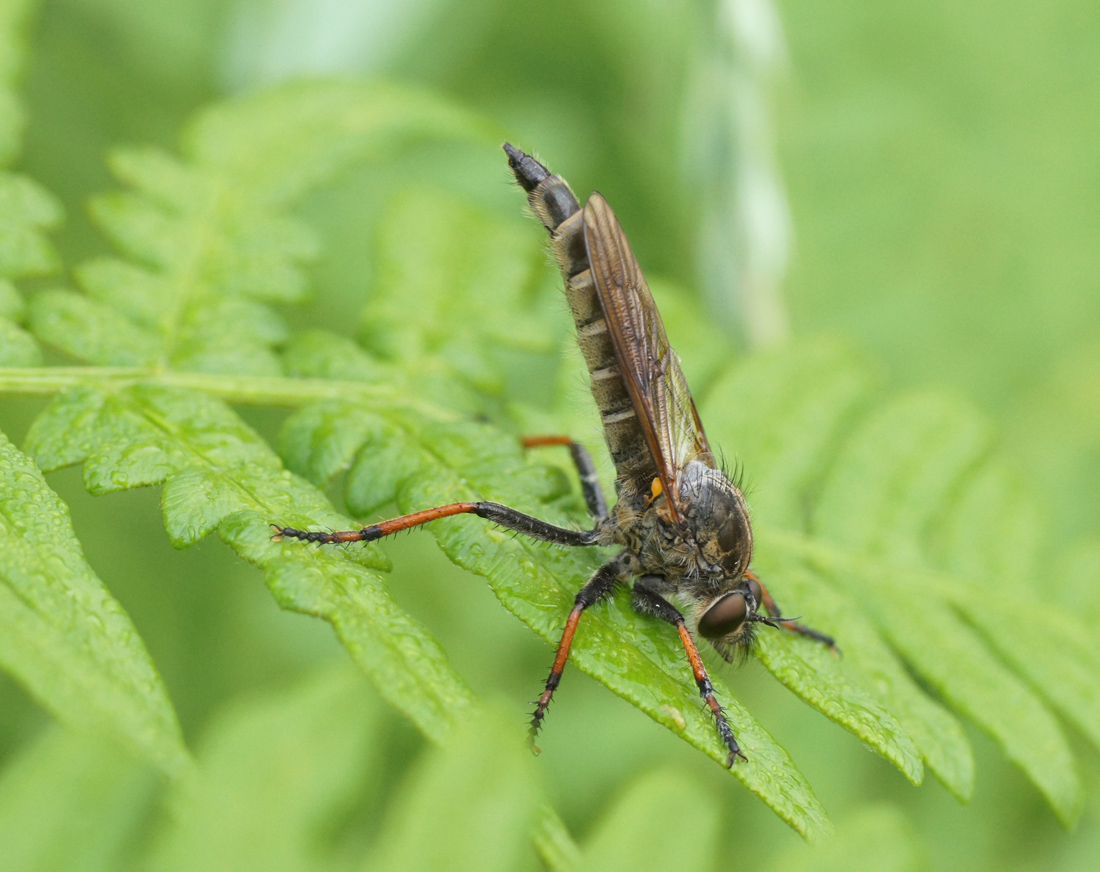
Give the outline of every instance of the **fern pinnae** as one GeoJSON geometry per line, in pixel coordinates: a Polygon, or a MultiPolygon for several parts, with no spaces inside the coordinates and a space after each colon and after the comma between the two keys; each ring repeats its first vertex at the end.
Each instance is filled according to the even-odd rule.
{"type": "Polygon", "coordinates": [[[119,738],[124,745],[172,776],[180,775],[191,766],[178,723],[162,681],[128,616],[88,565],[75,536],[67,508],[48,486],[34,464],[0,433],[0,598],[5,602],[0,609],[0,664],[60,721],[80,730],[97,729],[119,738]]]}
{"type": "MultiPolygon", "coordinates": [[[[944,696],[951,706],[989,731],[1036,784],[1064,823],[1076,815],[1080,792],[1073,761],[1057,723],[1036,697],[988,650],[986,643],[955,615],[956,599],[983,597],[972,581],[953,579],[954,596],[945,598],[916,566],[930,567],[936,561],[927,539],[936,519],[962,498],[977,466],[988,461],[988,435],[964,406],[927,394],[877,406],[850,420],[847,435],[819,457],[829,470],[821,485],[809,494],[812,520],[808,532],[797,536],[762,525],[761,541],[800,556],[825,586],[847,591],[906,662],[944,696]],[[908,508],[882,511],[887,502],[907,501],[908,508]],[[1027,751],[1029,746],[1046,750],[1043,759],[1027,751]],[[955,650],[953,659],[935,653],[955,650]],[[927,480],[930,493],[920,490],[927,480]]],[[[953,752],[926,753],[926,760],[959,796],[969,795],[972,761],[956,730],[953,752]]],[[[773,495],[762,508],[798,502],[798,479],[771,469],[782,469],[784,453],[796,459],[799,453],[771,443],[771,466],[764,464],[765,482],[788,481],[792,493],[773,495]]],[[[809,398],[789,407],[775,406],[777,421],[754,419],[753,426],[788,428],[783,419],[798,420],[809,398]]],[[[910,723],[911,729],[928,751],[941,743],[924,726],[910,723]]],[[[793,368],[780,381],[813,380],[815,370],[793,368]]],[[[738,397],[725,399],[736,410],[738,397]]],[[[752,452],[752,433],[745,438],[752,452]]]]}
{"type": "Polygon", "coordinates": [[[278,515],[297,516],[342,526],[348,522],[333,513],[319,492],[285,472],[264,444],[218,402],[197,396],[155,389],[135,389],[104,397],[60,397],[37,423],[29,439],[32,450],[42,445],[42,461],[85,462],[99,480],[110,482],[116,487],[164,482],[165,523],[176,546],[187,546],[215,529],[246,558],[266,569],[270,583],[284,607],[314,613],[332,622],[369,673],[381,669],[391,688],[417,686],[414,697],[391,699],[424,727],[445,717],[456,717],[472,702],[463,682],[445,666],[445,658],[426,634],[393,606],[375,570],[387,566],[375,549],[360,549],[348,556],[309,551],[299,555],[271,543],[266,519],[278,515]],[[113,450],[119,420],[127,421],[129,443],[139,450],[121,456],[113,450]],[[60,456],[47,457],[50,443],[83,447],[60,456]],[[99,412],[90,415],[73,408],[73,402],[98,404],[99,412]],[[428,680],[412,679],[421,667],[418,656],[434,678],[428,680]],[[388,630],[365,632],[375,619],[389,624],[388,630]],[[79,433],[67,428],[81,425],[79,433]]]}

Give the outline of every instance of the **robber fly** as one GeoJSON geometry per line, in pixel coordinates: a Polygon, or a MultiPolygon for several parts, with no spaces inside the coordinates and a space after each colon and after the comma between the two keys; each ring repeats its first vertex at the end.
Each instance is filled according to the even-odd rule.
{"type": "Polygon", "coordinates": [[[650,290],[613,211],[602,196],[594,192],[582,208],[566,182],[529,155],[505,143],[509,165],[537,217],[549,231],[553,253],[559,265],[616,473],[617,503],[609,510],[587,449],[565,435],[524,438],[524,446],[567,446],[578,470],[587,507],[595,522],[591,530],[580,531],[555,526],[495,502],[464,502],[428,509],[349,532],[305,531],[274,525],[276,540],[286,537],[317,543],[370,542],[442,517],[470,513],[533,538],[565,546],[619,546],[620,553],[597,571],[578,592],[564,628],[551,671],[530,723],[535,737],[562,675],[578,624],[585,610],[612,595],[618,585],[633,579],[632,602],[638,612],[661,619],[676,627],[700,692],[729,751],[728,766],[743,755],[716,696],[693,636],[703,636],[728,661],[749,651],[757,623],[782,628],[833,646],[833,639],[783,616],[759,578],[751,572],[752,534],[745,496],[721,469],[709,445],[677,356],[670,346],[650,290]]]}

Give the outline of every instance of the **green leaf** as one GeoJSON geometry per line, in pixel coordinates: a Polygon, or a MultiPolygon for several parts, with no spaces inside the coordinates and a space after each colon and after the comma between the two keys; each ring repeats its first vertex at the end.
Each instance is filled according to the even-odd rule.
{"type": "Polygon", "coordinates": [[[289,689],[256,699],[237,702],[217,715],[201,740],[196,771],[184,782],[177,785],[170,801],[174,812],[146,863],[154,870],[237,870],[256,867],[275,872],[331,868],[336,847],[332,842],[332,818],[347,814],[358,788],[378,765],[378,726],[374,708],[362,677],[344,665],[312,674],[289,689]]]}
{"type": "MultiPolygon", "coordinates": [[[[782,590],[784,600],[798,604],[800,611],[816,627],[842,641],[841,667],[848,676],[856,674],[860,691],[874,695],[910,737],[921,757],[947,788],[962,802],[969,801],[973,794],[974,760],[968,743],[959,722],[921,689],[880,634],[857,600],[853,599],[805,560],[779,535],[765,530],[757,534],[757,564],[776,590],[782,590]]],[[[787,679],[779,674],[780,680],[787,685],[787,679]]]]}
{"type": "Polygon", "coordinates": [[[363,868],[391,872],[433,872],[442,868],[462,872],[506,872],[531,865],[530,830],[535,818],[538,795],[531,752],[520,741],[510,716],[490,710],[462,727],[451,743],[441,749],[433,749],[407,780],[378,837],[363,868]],[[430,821],[431,835],[425,838],[425,823],[430,821]]]}
{"type": "Polygon", "coordinates": [[[9,0],[0,6],[0,166],[9,165],[20,152],[25,125],[25,114],[16,89],[24,65],[26,37],[25,32],[30,14],[36,4],[31,0],[9,0]]]}
{"type": "Polygon", "coordinates": [[[393,200],[380,220],[375,290],[363,308],[360,334],[364,345],[383,359],[396,362],[417,381],[420,395],[446,397],[455,381],[467,383],[485,393],[500,393],[505,375],[498,349],[507,348],[547,352],[553,348],[552,336],[537,306],[546,296],[533,294],[534,268],[543,262],[542,248],[520,222],[504,221],[451,195],[432,190],[412,190],[393,200]],[[443,380],[439,389],[431,383],[443,380]]]}
{"type": "Polygon", "coordinates": [[[61,395],[33,425],[27,444],[46,470],[83,461],[86,487],[96,493],[164,482],[162,505],[166,529],[176,547],[187,547],[215,530],[241,556],[264,569],[268,585],[282,607],[328,620],[355,661],[371,676],[383,697],[424,731],[442,738],[473,708],[473,697],[464,681],[455,674],[435,640],[393,602],[378,571],[388,565],[376,547],[342,550],[302,548],[299,542],[271,542],[271,522],[346,528],[350,521],[334,512],[320,491],[287,472],[265,443],[222,403],[197,394],[139,385],[115,391],[80,390],[61,395]]]}
{"type": "Polygon", "coordinates": [[[793,846],[772,859],[768,866],[769,872],[922,872],[930,868],[918,839],[905,816],[893,806],[868,806],[849,816],[838,825],[837,837],[826,844],[812,848],[805,846],[793,846]]]}
{"type": "Polygon", "coordinates": [[[1073,756],[1055,718],[1035,695],[995,656],[981,637],[950,608],[950,602],[937,603],[921,585],[922,573],[900,570],[885,564],[862,566],[843,560],[822,560],[819,567],[860,600],[904,660],[958,712],[966,715],[996,739],[1008,757],[1019,766],[1041,792],[1067,827],[1080,812],[1081,789],[1073,756]],[[892,577],[892,584],[882,584],[883,577],[892,577]]]}
{"type": "Polygon", "coordinates": [[[197,164],[232,179],[256,201],[280,205],[327,181],[349,165],[368,162],[412,142],[428,139],[477,141],[499,145],[500,133],[483,119],[449,101],[424,91],[384,83],[341,80],[296,82],[248,97],[221,103],[201,113],[184,136],[184,152],[197,164]]]}
{"type": "Polygon", "coordinates": [[[130,619],[87,564],[73,530],[67,507],[47,485],[35,465],[0,433],[0,662],[31,694],[59,720],[74,727],[100,729],[116,736],[168,773],[177,774],[188,765],[188,757],[167,692],[130,619]]]}
{"type": "Polygon", "coordinates": [[[0,317],[0,366],[13,367],[29,367],[40,366],[42,362],[42,355],[32,336],[15,323],[7,318],[0,317]]]}
{"type": "Polygon", "coordinates": [[[720,806],[708,793],[676,771],[658,770],[632,781],[622,797],[606,812],[585,844],[580,869],[592,871],[620,869],[641,872],[675,869],[707,870],[715,868],[720,806]]]}
{"type": "MultiPolygon", "coordinates": [[[[944,594],[965,616],[977,631],[986,638],[1002,659],[1027,681],[1038,695],[1044,698],[1099,749],[1100,742],[1100,656],[1095,635],[1073,618],[1052,611],[1033,615],[1031,602],[1017,597],[986,594],[979,598],[968,598],[952,590],[949,582],[944,594]]],[[[1063,789],[1070,804],[1075,780],[1063,775],[1063,789]]],[[[1059,742],[1055,749],[1064,755],[1064,745],[1059,742]]]]}
{"type": "Polygon", "coordinates": [[[821,536],[871,556],[882,556],[899,563],[918,564],[925,561],[927,532],[950,500],[953,487],[990,451],[991,435],[985,423],[959,401],[930,392],[900,397],[873,411],[847,439],[829,479],[816,501],[809,528],[821,536]]]}
{"type": "MultiPolygon", "coordinates": [[[[349,520],[336,514],[319,491],[286,471],[265,443],[220,402],[198,394],[139,384],[116,390],[82,388],[60,395],[33,424],[27,444],[46,470],[83,462],[86,486],[95,493],[164,482],[162,504],[166,529],[177,547],[186,547],[215,530],[239,555],[263,569],[269,587],[281,607],[328,620],[355,663],[371,678],[381,697],[405,715],[430,741],[443,742],[475,711],[476,702],[465,681],[454,672],[441,649],[424,628],[396,605],[377,570],[389,567],[375,546],[346,549],[312,549],[295,542],[272,542],[271,521],[302,526],[348,527],[349,520]]],[[[566,863],[571,855],[569,835],[552,809],[544,805],[539,813],[535,844],[546,861],[566,863]]]]}
{"type": "Polygon", "coordinates": [[[42,362],[42,355],[35,341],[20,325],[24,319],[26,311],[25,303],[12,283],[5,279],[0,279],[0,366],[17,367],[27,367],[40,366],[42,362]]]}
{"type": "MultiPolygon", "coordinates": [[[[0,367],[36,367],[42,364],[41,353],[33,339],[21,326],[25,316],[25,305],[9,279],[50,274],[58,268],[58,257],[42,232],[60,223],[62,211],[56,199],[33,181],[23,176],[0,171],[0,367]]],[[[0,167],[10,164],[19,152],[25,125],[25,115],[15,87],[22,72],[25,50],[25,31],[33,3],[28,0],[10,0],[0,6],[0,167]]]]}
{"type": "Polygon", "coordinates": [[[5,868],[31,872],[107,872],[124,867],[128,847],[144,821],[154,797],[152,773],[112,743],[90,735],[51,727],[8,762],[0,778],[0,854],[5,868]]]}
{"type": "Polygon", "coordinates": [[[843,726],[898,767],[917,786],[923,781],[923,765],[921,755],[908,732],[876,695],[864,688],[864,681],[858,673],[835,661],[836,656],[822,647],[808,645],[794,635],[779,633],[763,634],[754,647],[753,654],[780,682],[806,702],[835,722],[843,726]]]}
{"type": "MultiPolygon", "coordinates": [[[[986,426],[976,414],[956,401],[927,393],[902,398],[871,415],[850,439],[816,508],[814,526],[825,536],[901,565],[935,564],[927,540],[944,506],[971,482],[972,471],[988,456],[990,440],[986,426]]],[[[1027,773],[1065,823],[1073,821],[1080,810],[1081,790],[1071,751],[1055,719],[1034,695],[993,656],[979,637],[949,609],[935,608],[915,583],[884,586],[859,570],[844,575],[877,612],[894,644],[904,650],[911,665],[952,703],[997,739],[1009,757],[1027,773]]],[[[975,599],[982,591],[971,582],[972,589],[960,598],[975,599]]]]}
{"type": "Polygon", "coordinates": [[[1019,559],[1018,570],[1034,565],[1037,543],[1028,501],[992,450],[989,429],[978,415],[956,398],[930,393],[912,394],[872,407],[868,379],[850,355],[833,345],[816,345],[753,362],[721,384],[704,406],[732,438],[759,480],[757,556],[769,570],[774,592],[784,605],[838,636],[842,648],[913,738],[929,766],[961,799],[970,796],[974,765],[959,729],[914,687],[874,635],[880,635],[901,659],[956,710],[989,732],[1038,787],[1064,824],[1072,823],[1080,808],[1080,787],[1073,758],[1055,717],[1026,686],[1028,681],[1077,724],[1095,724],[1092,701],[1100,697],[1100,671],[1083,627],[1068,615],[1058,618],[1078,647],[1048,645],[1038,658],[1020,650],[1018,641],[1036,630],[1023,622],[1032,609],[1001,583],[986,585],[1019,559]],[[858,607],[870,621],[862,628],[839,629],[838,621],[858,607]],[[863,641],[855,646],[845,643],[845,632],[855,631],[863,641]],[[968,574],[943,576],[945,567],[968,574]],[[848,595],[841,601],[829,592],[838,590],[848,595]]]}
{"type": "Polygon", "coordinates": [[[62,348],[76,358],[105,365],[141,367],[155,365],[160,357],[161,346],[156,336],[133,324],[117,312],[86,297],[66,290],[56,289],[39,293],[32,297],[30,305],[30,324],[35,335],[46,344],[62,348]]]}
{"type": "MultiPolygon", "coordinates": [[[[389,414],[389,437],[405,457],[406,476],[397,480],[390,465],[396,451],[360,450],[355,464],[361,478],[393,481],[396,501],[402,511],[468,499],[495,499],[556,523],[574,524],[574,517],[562,510],[562,502],[575,506],[571,488],[559,471],[526,463],[515,439],[485,426],[431,422],[410,414],[389,414]]],[[[728,753],[715,731],[712,715],[701,707],[684,653],[666,626],[641,619],[618,598],[586,615],[573,644],[570,661],[724,766],[728,753]]],[[[486,578],[501,603],[551,644],[556,645],[577,590],[600,564],[600,555],[585,551],[556,549],[515,536],[509,532],[479,527],[466,517],[438,520],[429,528],[452,561],[486,578]]],[[[788,755],[716,679],[716,690],[749,761],[735,764],[731,772],[801,834],[814,839],[829,830],[824,811],[788,755]]],[[[294,424],[298,446],[308,439],[305,429],[294,424]]],[[[319,414],[316,420],[328,423],[331,419],[319,414]]]]}
{"type": "MultiPolygon", "coordinates": [[[[376,412],[369,411],[356,404],[339,401],[329,401],[308,406],[291,416],[281,429],[279,443],[281,455],[289,468],[319,486],[327,485],[337,474],[349,469],[358,451],[371,450],[371,446],[392,441],[394,427],[376,412]]],[[[390,488],[382,486],[383,502],[392,500],[392,477],[387,477],[391,482],[390,488]]]]}
{"type": "MultiPolygon", "coordinates": [[[[376,158],[403,142],[426,138],[480,138],[486,135],[485,123],[439,99],[391,86],[336,82],[301,84],[212,108],[198,117],[185,137],[182,158],[151,148],[116,151],[110,169],[129,189],[100,195],[91,201],[92,218],[126,260],[106,258],[86,263],[74,272],[85,294],[61,292],[36,297],[31,308],[31,328],[42,340],[83,361],[102,365],[159,367],[199,372],[262,376],[279,374],[281,367],[272,349],[286,341],[289,331],[268,305],[304,301],[306,290],[302,267],[317,255],[318,241],[307,226],[283,213],[291,200],[351,164],[376,158]]],[[[0,178],[0,204],[4,201],[11,184],[0,178]]],[[[0,227],[0,267],[5,261],[6,242],[0,227]]]]}
{"type": "Polygon", "coordinates": [[[352,339],[322,330],[311,330],[295,334],[288,343],[283,353],[283,360],[286,373],[291,376],[368,382],[376,382],[399,375],[363,350],[361,346],[352,339]]]}
{"type": "Polygon", "coordinates": [[[305,288],[300,266],[315,254],[317,242],[303,225],[256,203],[234,180],[180,162],[169,154],[148,149],[118,152],[111,168],[133,190],[102,195],[92,202],[92,217],[119,250],[137,263],[104,258],[88,263],[75,272],[87,296],[68,293],[36,298],[31,309],[31,326],[44,341],[81,360],[104,365],[152,365],[192,371],[266,375],[278,374],[280,368],[271,348],[286,338],[285,328],[264,303],[302,300],[305,288]],[[109,340],[117,333],[122,338],[118,347],[109,340]]]}
{"type": "Polygon", "coordinates": [[[58,268],[57,257],[52,247],[44,238],[43,231],[57,225],[61,221],[62,210],[55,198],[36,183],[25,177],[8,173],[0,173],[0,215],[5,216],[0,223],[0,278],[48,275],[58,268]]]}

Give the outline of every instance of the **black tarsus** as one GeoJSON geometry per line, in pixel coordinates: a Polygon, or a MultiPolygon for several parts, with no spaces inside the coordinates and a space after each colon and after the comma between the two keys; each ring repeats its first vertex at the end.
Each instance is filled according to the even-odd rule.
{"type": "Polygon", "coordinates": [[[551,175],[548,169],[534,158],[507,142],[502,145],[504,150],[508,156],[510,166],[519,184],[529,193],[541,182],[551,175]]]}

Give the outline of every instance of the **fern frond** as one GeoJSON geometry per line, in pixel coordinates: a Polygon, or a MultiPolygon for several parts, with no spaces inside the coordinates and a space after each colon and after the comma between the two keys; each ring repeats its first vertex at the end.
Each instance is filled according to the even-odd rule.
{"type": "Polygon", "coordinates": [[[623,796],[607,810],[584,845],[583,861],[578,868],[584,872],[612,869],[629,869],[635,872],[658,872],[671,869],[713,869],[720,825],[719,804],[695,783],[679,772],[665,769],[645,774],[629,784],[623,796]]]}
{"type": "MultiPolygon", "coordinates": [[[[26,313],[23,303],[10,280],[23,277],[48,275],[57,269],[57,255],[43,233],[61,221],[62,210],[57,200],[40,186],[24,176],[0,171],[0,366],[24,367],[37,366],[42,362],[41,354],[35,342],[22,326],[26,313]]],[[[16,89],[22,70],[25,51],[25,28],[33,3],[28,0],[10,0],[0,5],[0,167],[9,165],[16,157],[21,147],[25,121],[23,108],[16,89]]]]}
{"type": "Polygon", "coordinates": [[[483,872],[506,872],[531,866],[527,846],[538,809],[535,770],[529,750],[524,747],[509,716],[493,710],[464,726],[449,746],[432,750],[422,765],[408,777],[396,803],[389,809],[382,828],[362,868],[376,872],[395,870],[402,872],[430,872],[443,868],[483,872]],[[433,821],[431,838],[423,838],[425,821],[433,821]]]}
{"type": "MultiPolygon", "coordinates": [[[[359,343],[317,331],[292,337],[268,306],[303,297],[302,265],[315,251],[310,230],[285,213],[291,200],[348,164],[413,137],[484,135],[480,124],[440,102],[390,87],[314,82],[220,106],[204,113],[186,136],[182,159],[149,150],[119,153],[113,168],[131,190],[97,199],[93,214],[124,257],[85,265],[77,272],[85,293],[45,292],[32,303],[31,322],[39,336],[80,359],[113,367],[39,371],[39,379],[3,374],[5,386],[70,386],[34,424],[27,445],[45,470],[82,462],[86,487],[94,493],[161,483],[165,528],[178,548],[214,532],[261,570],[280,606],[325,618],[383,696],[431,739],[443,738],[477,707],[473,695],[427,632],[393,603],[381,577],[388,565],[379,546],[318,549],[270,541],[270,522],[312,528],[349,526],[317,489],[345,471],[347,505],[361,517],[390,502],[407,511],[464,499],[496,499],[560,524],[582,523],[571,478],[522,456],[514,434],[465,420],[471,412],[521,411],[502,388],[500,346],[545,351],[569,324],[556,295],[547,295],[536,239],[461,201],[418,189],[395,198],[380,224],[375,293],[364,309],[359,343]],[[283,462],[216,397],[298,407],[279,437],[283,462]]],[[[1029,611],[1025,585],[1004,586],[1001,575],[1035,567],[1037,550],[1026,496],[993,456],[988,428],[966,406],[933,394],[882,400],[865,365],[835,347],[817,345],[751,359],[719,376],[702,404],[712,443],[735,450],[748,469],[757,525],[758,565],[781,605],[839,639],[846,656],[839,662],[808,640],[764,633],[757,655],[781,682],[919,783],[925,764],[961,799],[973,793],[973,756],[952,710],[988,731],[1038,787],[1064,822],[1074,819],[1080,795],[1075,766],[1049,704],[1096,741],[1097,659],[1094,643],[1072,618],[1029,611]],[[1048,642],[1021,648],[1029,627],[1049,629],[1048,642]]],[[[674,637],[615,598],[586,617],[574,643],[574,664],[723,764],[727,756],[698,700],[674,637]]],[[[553,644],[578,588],[600,562],[597,554],[560,551],[455,517],[429,527],[451,561],[485,577],[502,604],[553,644]]],[[[812,839],[830,828],[823,809],[788,754],[722,685],[719,695],[749,759],[732,772],[797,831],[812,839]]],[[[669,331],[685,356],[705,361],[702,383],[712,381],[727,353],[717,338],[684,342],[672,307],[669,331]]],[[[539,830],[546,846],[564,831],[546,812],[539,830]]]]}
{"type": "MultiPolygon", "coordinates": [[[[917,395],[873,406],[873,378],[844,351],[821,344],[751,361],[720,383],[705,404],[716,443],[730,430],[755,474],[760,564],[789,613],[803,614],[844,642],[845,659],[839,664],[805,640],[765,634],[757,653],[763,664],[793,691],[897,764],[913,781],[920,781],[922,761],[963,801],[973,793],[973,756],[958,722],[908,675],[912,668],[957,712],[987,730],[1037,786],[1065,824],[1079,811],[1080,789],[1073,759],[1056,720],[1028,683],[1088,735],[1095,735],[1091,704],[1100,689],[1094,646],[1072,616],[1042,618],[1053,640],[1032,657],[1025,623],[1035,615],[1012,594],[990,597],[978,580],[949,575],[936,564],[937,542],[957,543],[967,529],[988,529],[967,505],[1001,517],[1022,512],[1020,503],[995,504],[987,429],[965,405],[934,395],[917,395]]],[[[308,407],[288,420],[281,443],[290,464],[322,483],[346,468],[348,506],[362,516],[393,500],[405,511],[460,499],[497,499],[550,519],[564,491],[552,478],[539,485],[517,454],[513,439],[486,431],[463,433],[463,426],[371,415],[350,401],[308,407]]],[[[576,587],[599,561],[554,552],[501,535],[470,533],[467,520],[452,519],[432,525],[445,551],[456,563],[487,577],[501,601],[547,639],[554,642],[576,587]]],[[[638,628],[636,617],[611,609],[616,642],[608,647],[611,629],[599,627],[600,644],[587,649],[579,633],[576,664],[712,754],[713,735],[662,716],[685,701],[653,696],[661,685],[653,673],[645,679],[646,694],[623,678],[622,651],[644,651],[672,676],[682,671],[674,647],[638,628]]],[[[730,718],[744,734],[743,712],[734,707],[730,718]]]]}
{"type": "Polygon", "coordinates": [[[188,132],[182,158],[154,149],[119,149],[111,159],[111,170],[129,189],[102,195],[92,201],[92,217],[125,259],[97,259],[74,271],[84,294],[59,290],[33,298],[29,318],[33,332],[43,341],[87,363],[246,375],[277,375],[281,370],[272,348],[286,340],[289,332],[269,304],[301,302],[307,292],[301,267],[317,254],[318,242],[309,228],[284,213],[290,199],[348,165],[415,137],[483,137],[484,125],[440,100],[391,86],[330,82],[294,86],[207,112],[188,132]]]}
{"type": "MultiPolygon", "coordinates": [[[[557,524],[577,524],[576,504],[569,481],[556,469],[527,462],[515,437],[485,425],[433,421],[403,411],[375,415],[352,404],[328,403],[303,409],[286,421],[282,441],[285,451],[321,480],[349,464],[347,498],[356,514],[392,501],[405,511],[462,500],[494,499],[557,524]]],[[[722,764],[729,753],[714,731],[712,715],[700,706],[694,686],[686,679],[683,653],[670,634],[638,617],[626,604],[613,599],[606,608],[592,609],[577,634],[569,661],[722,764]]],[[[485,577],[501,603],[551,644],[556,644],[578,587],[602,563],[599,555],[587,551],[554,549],[501,530],[485,530],[467,517],[434,522],[429,528],[443,550],[456,564],[485,577]]],[[[785,751],[719,681],[718,694],[748,758],[731,771],[793,828],[812,839],[829,829],[823,808],[785,751]]],[[[887,727],[877,733],[883,743],[897,748],[894,756],[912,762],[914,755],[887,727]]],[[[847,710],[853,695],[839,695],[836,705],[847,710]]]]}
{"type": "Polygon", "coordinates": [[[25,315],[26,308],[21,296],[9,281],[0,279],[0,366],[11,367],[28,367],[39,366],[42,362],[42,355],[33,338],[20,327],[25,315]]]}
{"type": "Polygon", "coordinates": [[[130,619],[87,564],[72,527],[67,508],[45,482],[36,466],[0,433],[0,664],[61,722],[80,729],[98,729],[118,736],[136,751],[170,773],[178,774],[187,767],[189,758],[166,690],[130,619]]]}
{"type": "Polygon", "coordinates": [[[338,552],[271,542],[272,519],[345,527],[350,521],[334,512],[319,491],[284,470],[276,455],[222,403],[201,395],[147,386],[137,386],[115,391],[84,389],[61,394],[35,423],[28,437],[28,447],[44,470],[83,462],[86,487],[92,494],[163,483],[162,506],[166,529],[175,547],[187,547],[216,530],[241,556],[264,569],[269,586],[282,607],[329,620],[359,665],[374,678],[383,696],[426,732],[443,735],[474,703],[467,685],[453,672],[435,641],[394,604],[378,571],[389,566],[377,548],[338,552]]]}
{"type": "Polygon", "coordinates": [[[29,16],[36,3],[32,0],[6,0],[0,7],[0,166],[7,166],[15,159],[22,147],[22,139],[25,127],[25,113],[16,87],[22,73],[26,52],[25,33],[29,16]]]}
{"type": "Polygon", "coordinates": [[[396,197],[381,217],[378,233],[374,291],[362,309],[360,338],[364,347],[381,359],[397,363],[422,397],[437,397],[453,408],[456,382],[479,394],[500,395],[506,377],[499,350],[506,349],[548,353],[553,349],[554,326],[568,326],[562,319],[545,317],[548,302],[557,297],[532,292],[544,258],[543,247],[519,221],[505,221],[450,194],[414,189],[396,197]]]}
{"type": "Polygon", "coordinates": [[[346,805],[367,774],[380,766],[380,702],[370,694],[364,678],[345,662],[313,672],[306,681],[233,704],[216,716],[204,730],[195,771],[175,789],[172,817],[153,844],[145,865],[157,869],[212,869],[242,866],[275,870],[323,868],[330,848],[318,834],[322,822],[345,813],[346,805]]]}
{"type": "MultiPolygon", "coordinates": [[[[742,448],[759,481],[760,559],[778,586],[792,580],[794,610],[812,614],[827,632],[844,633],[832,623],[858,606],[899,657],[954,709],[987,731],[1039,789],[1064,824],[1071,823],[1080,810],[1081,790],[1073,757],[1058,722],[1041,697],[1096,741],[1095,701],[1100,698],[1100,673],[1095,646],[1074,616],[1043,612],[1040,602],[1020,597],[1019,572],[1034,585],[1035,534],[1027,519],[1034,516],[1021,490],[1010,486],[1003,460],[993,451],[990,432],[978,414],[956,399],[933,393],[909,394],[874,406],[870,380],[852,358],[833,346],[818,346],[758,362],[721,383],[706,403],[713,430],[742,448]],[[1006,566],[1005,555],[1032,557],[1006,566]],[[1026,527],[1023,543],[1012,540],[1026,527]],[[1013,520],[1000,529],[990,522],[1013,520]],[[798,583],[807,572],[813,583],[798,583]]],[[[895,702],[890,706],[917,741],[929,765],[951,790],[965,799],[971,793],[972,763],[961,733],[926,701],[918,714],[895,702]]],[[[868,645],[844,647],[852,664],[873,674],[888,663],[896,687],[912,705],[915,688],[900,667],[868,645]]]]}
{"type": "MultiPolygon", "coordinates": [[[[350,520],[335,513],[321,492],[286,470],[264,442],[219,401],[200,394],[144,384],[113,389],[78,388],[59,395],[33,425],[26,441],[44,470],[83,462],[86,487],[94,494],[163,482],[162,505],[165,526],[175,547],[187,547],[214,531],[242,557],[263,569],[270,590],[282,608],[319,617],[329,622],[356,664],[372,679],[381,696],[433,741],[441,742],[476,709],[475,697],[427,631],[394,603],[379,572],[389,566],[378,548],[328,549],[301,548],[298,542],[273,543],[270,524],[274,518],[286,523],[346,528],[350,520]]],[[[553,809],[542,807],[535,843],[545,853],[570,842],[553,809]]]]}

